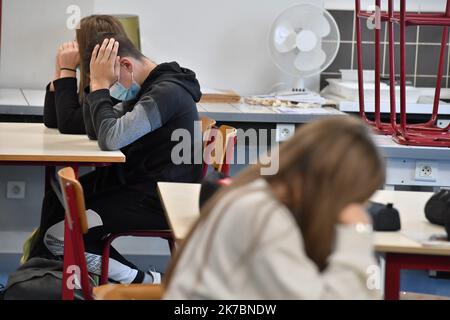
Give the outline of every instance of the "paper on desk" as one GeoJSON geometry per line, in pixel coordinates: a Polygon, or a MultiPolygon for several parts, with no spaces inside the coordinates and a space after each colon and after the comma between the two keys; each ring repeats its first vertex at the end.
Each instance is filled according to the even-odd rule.
{"type": "Polygon", "coordinates": [[[293,92],[277,93],[266,95],[259,95],[254,97],[264,99],[272,99],[284,101],[288,101],[300,103],[305,103],[322,105],[326,103],[326,99],[322,97],[318,94],[310,91],[304,92],[293,92]]]}
{"type": "Polygon", "coordinates": [[[328,114],[331,112],[327,109],[321,108],[322,107],[310,108],[309,108],[287,107],[282,106],[280,107],[273,108],[276,110],[280,113],[284,113],[299,114],[297,113],[306,114],[328,114]]]}
{"type": "Polygon", "coordinates": [[[423,235],[423,233],[419,233],[404,232],[403,234],[409,238],[418,242],[424,246],[431,247],[441,247],[450,248],[450,241],[447,240],[447,235],[444,233],[437,234],[423,235]]]}

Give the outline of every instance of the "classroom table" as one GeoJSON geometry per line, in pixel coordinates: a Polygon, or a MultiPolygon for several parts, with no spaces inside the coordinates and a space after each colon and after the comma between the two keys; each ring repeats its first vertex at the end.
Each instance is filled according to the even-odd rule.
{"type": "MultiPolygon", "coordinates": [[[[77,175],[79,166],[104,166],[113,163],[125,162],[125,156],[119,151],[101,151],[96,141],[89,140],[86,135],[64,135],[59,133],[58,130],[46,128],[43,124],[35,123],[0,123],[0,165],[29,166],[44,166],[46,171],[45,180],[46,190],[51,187],[55,187],[55,170],[56,166],[69,166],[73,167],[77,175]]],[[[64,261],[63,284],[66,283],[70,275],[67,271],[67,267],[75,263],[71,246],[64,246],[64,261]]],[[[73,290],[69,290],[68,286],[63,285],[62,299],[73,299],[73,290]]],[[[69,224],[65,223],[65,244],[70,233],[67,230],[69,224]]]]}
{"type": "Polygon", "coordinates": [[[180,183],[158,182],[158,191],[166,216],[168,222],[176,242],[182,241],[187,235],[192,226],[199,216],[199,204],[200,184],[192,183],[180,183]]]}
{"type": "Polygon", "coordinates": [[[400,286],[400,272],[402,269],[425,270],[450,271],[450,245],[443,246],[433,245],[425,245],[422,243],[429,239],[431,235],[438,234],[444,235],[445,231],[443,227],[431,224],[425,219],[424,208],[427,201],[433,193],[427,192],[397,191],[380,190],[371,198],[375,201],[386,203],[393,203],[400,213],[402,228],[399,232],[375,232],[375,250],[384,254],[385,264],[385,299],[390,300],[395,300],[399,299],[400,286]]]}
{"type": "MultiPolygon", "coordinates": [[[[386,160],[387,173],[386,188],[392,189],[400,185],[411,186],[450,187],[450,148],[406,146],[395,143],[390,136],[375,136],[375,141],[386,160]],[[416,163],[424,161],[434,166],[439,173],[435,179],[424,179],[416,177],[416,163]]],[[[345,108],[339,110],[329,107],[319,108],[301,109],[294,113],[282,112],[280,108],[239,103],[208,103],[201,102],[196,105],[200,116],[205,116],[242,129],[250,128],[257,129],[275,129],[279,132],[287,127],[291,128],[295,125],[299,125],[324,117],[345,115],[345,108]]],[[[0,115],[11,116],[15,117],[19,115],[28,116],[42,116],[45,90],[15,89],[0,89],[0,115]]],[[[441,110],[450,112],[450,106],[441,110]]],[[[274,139],[273,143],[278,140],[274,139]]]]}
{"type": "MultiPolygon", "coordinates": [[[[432,194],[427,192],[394,191],[388,190],[380,190],[375,193],[371,200],[384,203],[392,202],[399,211],[401,216],[402,229],[398,232],[375,232],[374,239],[374,246],[376,251],[385,254],[386,271],[384,293],[386,299],[399,299],[400,283],[400,269],[416,269],[450,271],[450,246],[426,246],[421,244],[421,240],[425,240],[433,234],[444,234],[446,230],[442,227],[430,224],[425,218],[423,210],[426,202],[432,194]]],[[[199,216],[199,206],[198,202],[200,189],[200,184],[158,182],[158,189],[169,224],[174,234],[175,239],[179,242],[184,239],[199,216]]]]}
{"type": "MultiPolygon", "coordinates": [[[[290,124],[306,123],[315,119],[329,116],[344,115],[344,113],[332,107],[299,109],[292,112],[283,112],[280,108],[255,105],[251,105],[244,103],[209,103],[201,102],[196,104],[200,116],[206,116],[214,119],[219,122],[238,122],[261,123],[290,124]]],[[[45,90],[21,89],[0,89],[0,115],[18,115],[39,116],[43,116],[45,90]]]]}

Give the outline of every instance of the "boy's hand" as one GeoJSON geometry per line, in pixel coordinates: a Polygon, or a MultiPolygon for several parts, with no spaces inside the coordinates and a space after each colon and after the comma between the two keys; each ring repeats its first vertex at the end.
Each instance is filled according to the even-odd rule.
{"type": "Polygon", "coordinates": [[[67,42],[62,44],[59,49],[58,54],[58,58],[59,67],[61,68],[76,69],[80,62],[80,57],[78,43],[75,41],[70,41],[72,42],[67,42]]]}
{"type": "Polygon", "coordinates": [[[110,39],[105,39],[101,46],[97,44],[93,50],[90,65],[91,92],[101,89],[109,89],[113,83],[117,81],[117,73],[120,67],[118,53],[119,43],[112,38],[110,39]]]}

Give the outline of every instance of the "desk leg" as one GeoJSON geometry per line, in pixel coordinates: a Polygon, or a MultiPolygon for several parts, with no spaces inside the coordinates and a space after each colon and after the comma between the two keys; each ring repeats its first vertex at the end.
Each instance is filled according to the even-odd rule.
{"type": "MultiPolygon", "coordinates": [[[[64,234],[64,251],[63,266],[62,289],[62,300],[74,300],[74,290],[73,292],[72,281],[68,278],[73,275],[71,271],[73,269],[71,267],[68,271],[69,266],[76,265],[75,257],[75,253],[73,250],[72,241],[70,235],[70,231],[68,221],[65,217],[64,227],[65,225],[64,234]]],[[[78,178],[78,166],[71,165],[75,172],[75,177],[78,178]]],[[[67,218],[67,212],[66,215],[67,218]]]]}
{"type": "Polygon", "coordinates": [[[397,259],[395,254],[386,253],[385,258],[385,274],[384,297],[385,300],[399,300],[400,286],[400,274],[401,266],[397,259]]]}
{"type": "Polygon", "coordinates": [[[55,166],[46,166],[45,169],[45,191],[47,191],[51,188],[52,188],[51,180],[54,179],[55,179],[55,166]]]}
{"type": "Polygon", "coordinates": [[[385,258],[386,263],[385,286],[385,300],[399,300],[400,284],[400,269],[419,270],[427,270],[450,271],[450,256],[444,256],[419,254],[386,253],[385,258]]]}

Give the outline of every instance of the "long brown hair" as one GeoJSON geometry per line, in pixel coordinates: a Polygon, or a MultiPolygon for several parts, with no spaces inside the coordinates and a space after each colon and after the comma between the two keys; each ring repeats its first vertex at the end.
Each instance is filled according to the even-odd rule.
{"type": "Polygon", "coordinates": [[[92,15],[83,18],[80,22],[80,26],[76,31],[76,38],[78,43],[80,55],[80,76],[79,93],[80,101],[82,101],[84,96],[84,88],[90,83],[89,74],[89,59],[85,58],[90,55],[89,48],[93,42],[97,39],[100,33],[110,33],[122,36],[127,38],[124,28],[118,19],[112,16],[106,15],[92,15]]]}
{"type": "MultiPolygon", "coordinates": [[[[282,144],[279,150],[279,170],[274,176],[260,176],[261,165],[252,166],[246,169],[234,179],[231,185],[220,190],[202,207],[200,218],[186,239],[185,245],[196,229],[210,214],[219,202],[232,191],[244,186],[259,178],[265,179],[273,190],[282,188],[284,196],[277,199],[288,208],[301,231],[306,254],[322,271],[327,267],[327,259],[334,249],[335,235],[335,227],[338,223],[339,214],[348,205],[352,203],[363,204],[384,182],[384,163],[370,136],[370,131],[359,119],[344,116],[324,119],[302,126],[290,140],[282,144]]],[[[165,285],[169,285],[173,273],[185,246],[183,245],[178,252],[166,274],[165,285]]],[[[227,197],[228,203],[232,203],[237,197],[248,194],[248,190],[244,192],[236,192],[234,197],[227,197]]],[[[221,219],[219,213],[210,235],[211,239],[221,219]]],[[[206,256],[211,252],[204,252],[206,256]]]]}

